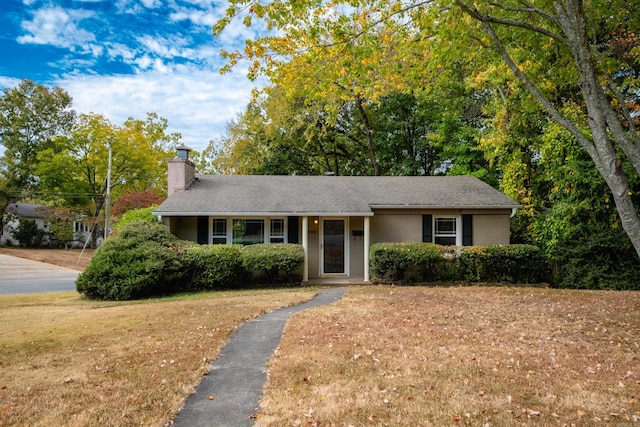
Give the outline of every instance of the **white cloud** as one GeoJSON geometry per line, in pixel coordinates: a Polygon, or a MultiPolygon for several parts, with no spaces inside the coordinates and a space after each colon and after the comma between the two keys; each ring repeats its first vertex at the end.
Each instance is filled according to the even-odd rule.
{"type": "Polygon", "coordinates": [[[142,0],[143,5],[147,8],[149,8],[149,9],[158,7],[162,4],[160,0],[142,0]]]}
{"type": "Polygon", "coordinates": [[[0,76],[0,88],[4,90],[13,88],[19,85],[22,79],[9,77],[4,76],[0,76]]]}
{"type": "Polygon", "coordinates": [[[187,20],[196,25],[201,25],[210,27],[214,25],[218,19],[222,17],[220,14],[215,14],[211,11],[202,10],[198,10],[182,9],[169,15],[169,20],[176,22],[187,20]]]}
{"type": "Polygon", "coordinates": [[[101,48],[93,43],[96,39],[94,34],[78,27],[77,23],[94,15],[92,12],[76,10],[65,10],[59,7],[54,7],[36,10],[32,21],[26,21],[22,22],[22,28],[28,33],[17,38],[17,42],[25,44],[30,43],[55,46],[75,50],[78,48],[84,53],[101,51],[101,48]]]}
{"type": "Polygon", "coordinates": [[[132,75],[104,76],[73,76],[54,82],[72,95],[74,109],[81,114],[91,112],[102,114],[115,124],[120,125],[129,117],[144,119],[147,112],[155,112],[168,120],[170,132],[181,132],[182,142],[193,149],[200,151],[206,148],[210,140],[223,134],[227,123],[244,110],[249,99],[252,86],[246,78],[246,70],[237,70],[230,74],[220,75],[213,70],[200,70],[187,66],[175,68],[171,74],[156,70],[132,75]]]}

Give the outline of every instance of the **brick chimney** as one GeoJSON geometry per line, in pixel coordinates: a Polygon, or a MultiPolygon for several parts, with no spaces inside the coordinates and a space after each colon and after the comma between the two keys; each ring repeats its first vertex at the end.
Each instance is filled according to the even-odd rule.
{"type": "Polygon", "coordinates": [[[178,158],[168,159],[168,198],[176,191],[182,191],[189,187],[195,178],[195,164],[188,158],[191,149],[183,145],[177,148],[178,158]]]}

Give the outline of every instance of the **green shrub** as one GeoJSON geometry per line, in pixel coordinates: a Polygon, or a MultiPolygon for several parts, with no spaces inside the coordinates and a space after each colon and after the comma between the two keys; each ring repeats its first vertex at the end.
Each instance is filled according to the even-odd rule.
{"type": "Polygon", "coordinates": [[[275,244],[260,244],[245,246],[240,249],[244,269],[250,274],[259,282],[263,282],[270,283],[282,281],[299,281],[301,268],[304,262],[304,251],[302,246],[297,244],[289,244],[277,243],[275,244]]]}
{"type": "Polygon", "coordinates": [[[552,271],[552,286],[560,288],[593,289],[640,290],[640,260],[629,239],[621,229],[605,233],[593,233],[582,236],[570,244],[564,243],[551,249],[549,255],[552,271]]]}
{"type": "Polygon", "coordinates": [[[45,231],[39,228],[35,220],[31,220],[23,218],[20,218],[18,228],[11,230],[10,233],[15,240],[19,242],[20,246],[35,247],[42,245],[43,240],[46,233],[45,231]]]}
{"type": "Polygon", "coordinates": [[[124,213],[121,217],[119,221],[113,226],[113,230],[117,232],[129,223],[143,221],[141,222],[158,223],[158,218],[152,214],[156,207],[157,206],[151,206],[149,207],[130,210],[124,213]]]}
{"type": "Polygon", "coordinates": [[[243,267],[239,246],[229,245],[195,245],[186,249],[185,260],[188,267],[187,274],[185,278],[188,283],[186,290],[193,291],[238,288],[246,278],[246,274],[243,267]]]}
{"type": "Polygon", "coordinates": [[[448,271],[444,255],[444,247],[435,244],[418,242],[400,242],[396,243],[377,243],[372,245],[370,251],[370,262],[371,274],[376,278],[383,280],[401,281],[407,283],[428,282],[441,280],[448,275],[448,271]]]}
{"type": "Polygon", "coordinates": [[[103,300],[128,300],[169,294],[175,292],[180,286],[184,268],[183,255],[188,244],[180,241],[162,225],[145,222],[136,222],[125,225],[116,236],[106,239],[94,255],[89,265],[79,276],[76,282],[76,291],[91,298],[103,300]]]}
{"type": "Polygon", "coordinates": [[[410,242],[401,243],[379,243],[372,245],[370,255],[370,265],[372,276],[377,279],[385,281],[391,280],[406,283],[462,280],[476,282],[544,283],[548,278],[546,261],[539,248],[529,245],[504,245],[456,247],[435,245],[430,243],[410,242]]]}
{"type": "Polygon", "coordinates": [[[482,247],[478,246],[463,247],[456,259],[456,269],[461,280],[480,282],[537,283],[546,282],[549,277],[547,264],[543,255],[538,247],[530,245],[491,245],[482,247]]]}

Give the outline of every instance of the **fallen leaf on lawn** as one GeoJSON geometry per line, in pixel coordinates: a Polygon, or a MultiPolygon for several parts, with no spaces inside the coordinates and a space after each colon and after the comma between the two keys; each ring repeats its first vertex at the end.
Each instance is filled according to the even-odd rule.
{"type": "Polygon", "coordinates": [[[526,413],[529,417],[534,416],[540,416],[540,412],[535,410],[530,409],[526,409],[526,413]]]}

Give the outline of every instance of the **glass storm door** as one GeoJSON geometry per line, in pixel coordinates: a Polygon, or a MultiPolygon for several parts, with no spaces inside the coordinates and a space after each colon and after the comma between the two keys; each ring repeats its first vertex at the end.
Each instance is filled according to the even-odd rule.
{"type": "Polygon", "coordinates": [[[323,258],[323,274],[345,274],[345,219],[324,219],[323,224],[322,250],[323,258]]]}

